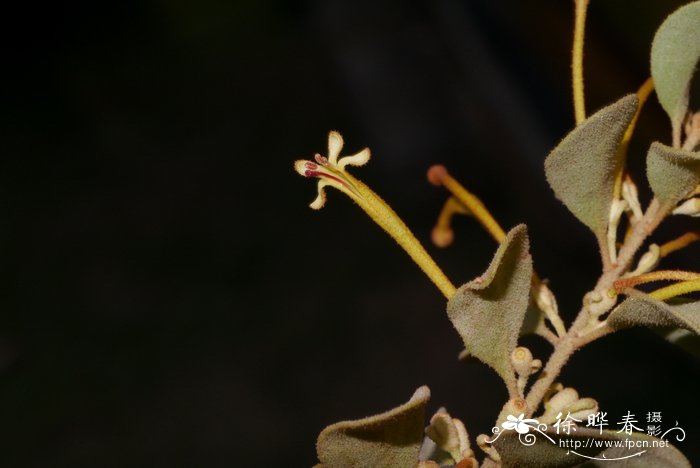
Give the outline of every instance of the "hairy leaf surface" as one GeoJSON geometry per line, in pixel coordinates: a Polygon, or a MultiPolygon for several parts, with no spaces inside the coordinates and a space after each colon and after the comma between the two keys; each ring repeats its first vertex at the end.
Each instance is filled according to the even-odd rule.
{"type": "Polygon", "coordinates": [[[529,242],[526,225],[518,225],[510,231],[499,248],[486,272],[480,277],[462,286],[448,303],[448,316],[462,338],[468,352],[496,370],[510,388],[515,387],[515,378],[510,356],[517,343],[518,337],[528,305],[532,274],[532,261],[529,251],[529,242]]]}
{"type": "Polygon", "coordinates": [[[423,440],[425,421],[425,406],[430,396],[429,387],[423,386],[418,389],[407,403],[383,413],[358,420],[338,422],[324,429],[320,434],[317,441],[317,453],[322,467],[345,467],[392,466],[413,467],[417,466],[420,447],[423,440]]]}
{"type": "Polygon", "coordinates": [[[669,116],[674,126],[678,127],[681,125],[688,107],[689,91],[694,72],[700,56],[700,1],[695,1],[680,8],[666,18],[655,34],[651,51],[651,73],[654,80],[657,96],[662,106],[669,116]]]}
{"type": "Polygon", "coordinates": [[[700,301],[686,303],[678,305],[671,305],[654,299],[646,295],[639,294],[626,299],[611,312],[608,318],[609,325],[617,329],[639,326],[655,327],[662,326],[670,326],[682,328],[700,335],[700,301]]]}
{"type": "Polygon", "coordinates": [[[615,179],[622,163],[618,148],[625,132],[637,109],[639,101],[636,95],[629,95],[595,113],[570,132],[549,155],[545,161],[545,170],[548,182],[557,196],[576,217],[593,231],[599,239],[604,239],[607,228],[611,204],[614,196],[615,179]]]}
{"type": "Polygon", "coordinates": [[[647,155],[647,177],[654,193],[659,200],[663,208],[667,210],[671,209],[690,192],[700,184],[700,153],[691,152],[672,148],[656,142],[651,145],[647,155]]]}

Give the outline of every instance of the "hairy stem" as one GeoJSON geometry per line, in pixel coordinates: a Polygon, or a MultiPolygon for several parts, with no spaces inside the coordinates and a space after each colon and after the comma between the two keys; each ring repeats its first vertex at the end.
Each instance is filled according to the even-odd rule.
{"type": "Polygon", "coordinates": [[[636,285],[659,281],[688,281],[698,279],[700,279],[700,273],[677,270],[659,270],[635,276],[616,280],[613,284],[614,291],[619,293],[628,288],[636,286],[636,285]]]}
{"type": "MultiPolygon", "coordinates": [[[[458,181],[452,177],[443,165],[434,165],[427,171],[427,178],[433,185],[445,187],[452,195],[445,205],[433,233],[433,240],[438,246],[447,245],[452,241],[452,231],[449,224],[454,214],[459,213],[473,216],[492,237],[496,242],[501,243],[507,234],[479,198],[470,192],[458,181]],[[456,201],[456,205],[450,201],[456,201]]],[[[566,332],[565,326],[554,305],[547,307],[542,307],[538,305],[555,329],[558,336],[563,336],[566,332]]],[[[537,274],[533,271],[532,288],[534,294],[546,293],[550,295],[553,302],[556,302],[553,295],[537,274]]],[[[544,326],[536,328],[535,333],[551,342],[551,338],[543,333],[544,326]]]]}
{"type": "Polygon", "coordinates": [[[344,175],[351,181],[358,192],[360,196],[351,196],[365,212],[397,242],[408,254],[411,258],[441,291],[448,300],[454,295],[456,288],[439,267],[406,225],[396,213],[379,196],[363,183],[348,174],[344,175]]]}
{"type": "Polygon", "coordinates": [[[444,186],[468,211],[497,242],[501,243],[506,236],[505,232],[480,199],[470,192],[455,179],[451,176],[445,167],[441,165],[433,165],[428,172],[428,179],[432,184],[444,186]]]}
{"type": "Polygon", "coordinates": [[[660,246],[659,251],[660,257],[664,257],[676,251],[684,248],[691,244],[700,240],[700,230],[696,231],[693,231],[686,233],[679,237],[660,246]]]}
{"type": "Polygon", "coordinates": [[[678,296],[694,292],[700,291],[700,279],[695,279],[693,280],[680,282],[657,290],[649,294],[649,296],[662,301],[678,296]]]}
{"type": "Polygon", "coordinates": [[[577,349],[599,337],[603,336],[609,332],[597,319],[615,306],[615,299],[608,296],[607,292],[613,287],[613,283],[628,270],[632,260],[646,238],[654,231],[665,215],[658,202],[655,198],[650,204],[642,219],[635,226],[620,250],[617,261],[609,265],[604,271],[593,290],[585,296],[583,306],[576,319],[565,336],[560,339],[538,379],[531,388],[526,398],[529,417],[533,414],[571,356],[577,349]]]}
{"type": "Polygon", "coordinates": [[[583,63],[583,54],[586,14],[589,0],[576,0],[575,16],[574,39],[572,58],[572,78],[573,96],[576,124],[579,124],[585,120],[586,116],[584,94],[583,63]]]}

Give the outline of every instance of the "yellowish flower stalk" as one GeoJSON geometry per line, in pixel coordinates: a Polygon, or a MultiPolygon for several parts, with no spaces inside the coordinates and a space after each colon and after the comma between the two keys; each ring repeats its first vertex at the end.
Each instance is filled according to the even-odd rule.
{"type": "Polygon", "coordinates": [[[663,301],[674,297],[700,291],[700,278],[688,281],[680,282],[657,290],[649,294],[653,298],[663,301]]]}
{"type": "Polygon", "coordinates": [[[586,16],[589,0],[575,0],[575,15],[574,40],[572,58],[572,78],[573,96],[575,115],[575,120],[577,125],[584,121],[586,117],[584,93],[583,64],[583,54],[586,16]]]}
{"type": "MultiPolygon", "coordinates": [[[[437,242],[450,241],[443,245],[451,244],[453,233],[451,226],[451,221],[454,215],[460,213],[473,216],[492,237],[496,242],[501,243],[506,235],[504,230],[491,214],[483,203],[478,197],[467,190],[464,186],[451,176],[445,167],[441,165],[434,165],[427,171],[427,178],[433,185],[445,187],[452,195],[445,205],[438,219],[438,223],[433,231],[433,241],[439,246],[444,246],[437,242]]],[[[537,273],[533,272],[532,284],[533,298],[538,307],[543,311],[555,329],[559,338],[567,332],[565,326],[559,314],[557,304],[553,294],[546,284],[538,277],[537,273]]],[[[537,333],[552,341],[545,326],[543,330],[538,328],[537,333]]]]}
{"type": "Polygon", "coordinates": [[[437,246],[442,248],[451,245],[454,239],[454,232],[452,228],[452,220],[455,215],[461,214],[466,215],[470,214],[469,210],[453,196],[450,196],[446,201],[441,211],[431,236],[433,243],[437,246]]]}
{"type": "Polygon", "coordinates": [[[700,240],[700,230],[688,232],[679,237],[660,246],[660,257],[665,257],[670,254],[674,252],[682,249],[686,247],[691,244],[700,240]]]}
{"type": "Polygon", "coordinates": [[[506,235],[504,231],[479,198],[470,192],[455,179],[451,176],[445,167],[441,165],[434,165],[428,171],[427,177],[432,184],[438,186],[444,186],[468,211],[498,243],[502,242],[506,235]]]}
{"type": "MultiPolygon", "coordinates": [[[[628,150],[631,139],[634,133],[639,116],[644,105],[649,96],[654,89],[654,83],[652,78],[648,78],[640,87],[636,93],[639,100],[639,104],[633,117],[625,132],[618,151],[622,162],[616,178],[616,182],[614,192],[616,198],[620,198],[622,191],[622,183],[625,178],[625,163],[628,150]]],[[[629,183],[634,185],[634,182],[629,179],[629,183]]],[[[629,178],[628,173],[626,177],[629,178]]]]}
{"type": "Polygon", "coordinates": [[[370,160],[370,149],[365,149],[354,155],[338,158],[343,145],[342,135],[335,131],[330,131],[328,145],[329,149],[327,158],[316,153],[315,161],[299,160],[295,162],[295,169],[301,176],[318,178],[318,196],[309,206],[314,209],[319,209],[324,206],[326,198],[324,188],[328,186],[334,187],[347,195],[354,201],[407,252],[410,257],[423,271],[448,299],[454,295],[456,288],[430,256],[406,225],[386,202],[362,182],[350,175],[344,168],[349,165],[362,166],[370,160]]]}
{"type": "Polygon", "coordinates": [[[632,277],[625,278],[617,280],[613,283],[614,292],[619,293],[631,287],[642,284],[659,281],[690,281],[700,279],[700,273],[694,272],[675,270],[659,270],[632,277]]]}

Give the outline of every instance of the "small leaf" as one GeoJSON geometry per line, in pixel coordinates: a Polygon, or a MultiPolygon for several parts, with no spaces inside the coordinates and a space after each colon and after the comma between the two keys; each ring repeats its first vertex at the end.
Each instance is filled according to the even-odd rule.
{"type": "Polygon", "coordinates": [[[599,239],[604,239],[608,224],[610,209],[614,196],[615,179],[622,163],[618,148],[625,132],[637,109],[639,101],[636,95],[629,95],[595,113],[570,132],[549,155],[545,162],[545,170],[548,182],[557,196],[576,217],[593,231],[599,239]]]}
{"type": "Polygon", "coordinates": [[[670,210],[700,184],[700,154],[669,147],[657,142],[653,142],[647,154],[647,175],[651,188],[665,210],[670,210]]]}
{"type": "Polygon", "coordinates": [[[516,388],[516,381],[510,356],[517,343],[518,337],[528,305],[532,273],[532,261],[529,252],[529,242],[525,225],[518,225],[510,231],[497,251],[487,271],[480,277],[462,286],[448,302],[448,315],[454,326],[462,338],[468,352],[493,368],[504,379],[510,391],[516,388]]]}
{"type": "Polygon", "coordinates": [[[638,326],[656,327],[661,326],[673,326],[689,330],[700,335],[700,301],[686,303],[678,305],[671,305],[654,299],[646,295],[640,294],[628,298],[624,301],[611,312],[607,320],[609,325],[616,329],[620,329],[638,326]]]}
{"type": "Polygon", "coordinates": [[[605,448],[606,440],[611,446],[617,441],[629,439],[636,441],[646,441],[650,446],[653,440],[658,443],[659,439],[640,433],[626,434],[605,430],[601,433],[596,429],[579,427],[568,435],[557,435],[554,431],[545,433],[554,440],[554,444],[543,435],[534,431],[519,438],[517,433],[512,432],[504,433],[493,444],[500,456],[504,467],[534,466],[543,467],[562,467],[575,466],[584,463],[588,466],[604,467],[621,466],[637,468],[656,466],[675,468],[690,468],[690,463],[680,451],[671,445],[660,447],[628,448],[624,446],[605,448]],[[533,445],[527,446],[523,442],[534,441],[533,445]],[[630,457],[619,461],[612,461],[623,457],[630,457]],[[636,456],[629,456],[640,452],[644,452],[636,456]],[[586,457],[598,458],[592,460],[586,457]],[[574,445],[581,445],[576,449],[574,445]]]}
{"type": "Polygon", "coordinates": [[[317,453],[323,467],[364,467],[369,466],[386,467],[391,466],[414,467],[418,465],[420,446],[423,440],[425,406],[430,396],[429,387],[423,386],[418,389],[407,403],[384,413],[358,420],[338,422],[324,429],[320,434],[317,441],[317,453]]]}
{"type": "Polygon", "coordinates": [[[666,18],[655,34],[651,51],[651,73],[654,80],[657,96],[662,106],[669,116],[675,129],[680,128],[688,107],[688,97],[690,86],[700,54],[700,1],[696,1],[680,8],[666,18]]]}

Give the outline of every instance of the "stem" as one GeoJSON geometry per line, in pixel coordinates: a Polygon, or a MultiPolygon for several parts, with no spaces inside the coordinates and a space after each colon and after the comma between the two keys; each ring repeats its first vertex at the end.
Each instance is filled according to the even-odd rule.
{"type": "Polygon", "coordinates": [[[659,251],[660,257],[664,257],[678,250],[680,250],[693,243],[700,240],[700,230],[696,231],[693,231],[686,233],[679,237],[660,246],[659,251]]]}
{"type": "Polygon", "coordinates": [[[572,354],[582,346],[608,333],[605,325],[601,325],[598,318],[612,308],[616,302],[614,298],[610,298],[607,293],[612,287],[614,282],[628,269],[633,258],[645,240],[654,230],[664,217],[665,211],[660,209],[659,201],[655,197],[650,204],[642,219],[635,226],[620,250],[617,261],[604,270],[594,289],[585,296],[583,306],[576,319],[565,336],[560,339],[538,379],[532,386],[526,398],[528,413],[528,417],[532,415],[572,354]]]}
{"type": "Polygon", "coordinates": [[[559,341],[559,337],[553,332],[545,326],[543,325],[539,326],[535,329],[535,334],[539,335],[547,341],[553,346],[556,346],[559,341]]]}
{"type": "Polygon", "coordinates": [[[639,100],[639,104],[635,113],[626,130],[618,150],[620,163],[620,168],[616,178],[614,193],[616,198],[619,198],[621,193],[625,170],[625,162],[630,142],[636,127],[637,122],[642,109],[651,92],[654,90],[654,83],[652,78],[650,77],[641,85],[636,94],[637,94],[639,100]]]}
{"type": "Polygon", "coordinates": [[[410,230],[393,209],[365,184],[346,173],[345,176],[351,181],[360,195],[349,194],[367,214],[395,240],[408,254],[411,258],[440,290],[449,301],[456,291],[455,287],[423,247],[410,230]]]}
{"type": "Polygon", "coordinates": [[[681,138],[682,140],[682,122],[676,121],[672,121],[672,147],[677,149],[682,147],[681,138]]]}
{"type": "Polygon", "coordinates": [[[452,228],[452,220],[455,215],[460,214],[466,215],[470,214],[468,209],[453,196],[447,199],[439,215],[431,236],[433,243],[437,246],[442,248],[451,245],[454,239],[454,232],[452,228]]]}
{"type": "Polygon", "coordinates": [[[589,0],[576,0],[574,36],[574,41],[572,55],[572,80],[575,120],[577,125],[584,121],[586,117],[584,94],[583,63],[583,54],[586,14],[589,0]]]}
{"type": "Polygon", "coordinates": [[[688,281],[698,279],[700,279],[700,273],[677,270],[660,270],[617,280],[613,283],[613,288],[616,293],[620,293],[626,289],[637,285],[651,282],[668,280],[669,281],[688,281]]]}
{"type": "Polygon", "coordinates": [[[504,231],[479,198],[470,192],[448,173],[447,169],[441,165],[434,165],[428,171],[428,179],[432,184],[444,186],[469,212],[498,243],[502,242],[506,235],[504,231]]]}
{"type": "MultiPolygon", "coordinates": [[[[450,175],[446,168],[441,165],[434,165],[428,170],[427,177],[432,184],[438,186],[443,185],[453,196],[446,203],[438,220],[438,224],[433,232],[433,241],[438,245],[437,241],[451,240],[452,231],[449,225],[445,231],[445,217],[449,221],[456,212],[462,212],[473,216],[492,237],[497,243],[502,243],[506,235],[502,228],[479,198],[470,192],[466,188],[450,175]],[[449,206],[450,202],[454,197],[459,208],[449,206]]],[[[545,308],[539,307],[553,325],[559,336],[563,336],[566,332],[564,324],[555,308],[545,308]]],[[[536,272],[533,272],[532,289],[534,294],[539,294],[541,285],[545,287],[536,272]]],[[[549,340],[549,338],[541,334],[538,329],[536,333],[549,340]]],[[[554,295],[550,293],[555,303],[554,295]]]]}
{"type": "Polygon", "coordinates": [[[700,278],[675,284],[656,290],[649,294],[649,296],[655,299],[663,301],[677,296],[699,291],[700,291],[700,278]]]}

